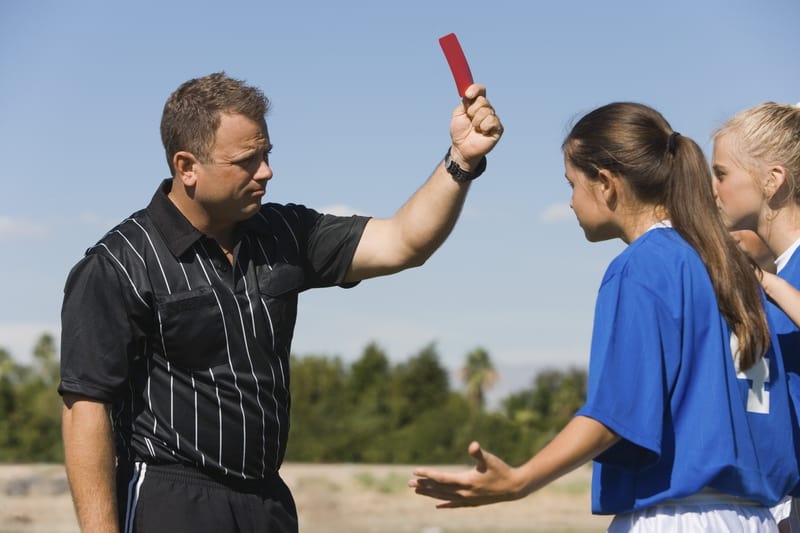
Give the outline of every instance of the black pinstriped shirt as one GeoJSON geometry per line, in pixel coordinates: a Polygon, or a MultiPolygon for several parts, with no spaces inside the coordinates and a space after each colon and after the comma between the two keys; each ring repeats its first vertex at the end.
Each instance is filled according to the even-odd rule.
{"type": "Polygon", "coordinates": [[[212,473],[249,479],[264,478],[278,470],[284,455],[289,425],[289,354],[296,317],[298,292],[311,288],[342,284],[368,218],[326,216],[299,205],[264,204],[256,215],[238,225],[233,267],[226,259],[217,243],[194,228],[167,197],[172,181],[165,180],[146,209],[137,212],[106,234],[68,274],[62,311],[61,372],[60,393],[75,393],[110,403],[118,457],[121,462],[191,463],[212,473]]]}

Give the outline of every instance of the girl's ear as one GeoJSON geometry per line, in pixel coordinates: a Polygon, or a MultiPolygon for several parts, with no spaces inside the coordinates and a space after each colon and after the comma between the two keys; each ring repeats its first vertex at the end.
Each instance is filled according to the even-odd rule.
{"type": "Polygon", "coordinates": [[[616,208],[619,197],[619,189],[621,185],[619,177],[605,169],[599,169],[595,185],[597,188],[599,194],[609,209],[613,210],[616,208]]]}
{"type": "Polygon", "coordinates": [[[773,166],[768,169],[766,179],[764,183],[764,190],[766,195],[771,198],[783,187],[786,182],[786,171],[783,166],[777,165],[778,166],[773,166]]]}

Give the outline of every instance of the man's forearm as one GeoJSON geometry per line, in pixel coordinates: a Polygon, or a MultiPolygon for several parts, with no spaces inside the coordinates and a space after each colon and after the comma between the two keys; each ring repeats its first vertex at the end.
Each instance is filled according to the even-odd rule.
{"type": "Polygon", "coordinates": [[[85,400],[72,401],[65,398],[65,404],[62,415],[66,470],[80,526],[83,533],[118,533],[115,487],[115,457],[111,425],[108,415],[107,406],[101,403],[85,400]]]}
{"type": "Polygon", "coordinates": [[[467,195],[468,185],[455,182],[440,163],[426,182],[398,211],[394,217],[403,241],[409,248],[413,263],[421,264],[430,257],[449,235],[456,223],[467,195]]]}
{"type": "Polygon", "coordinates": [[[346,280],[353,281],[389,274],[408,268],[422,265],[444,241],[453,229],[465,201],[468,185],[455,182],[444,168],[443,164],[439,163],[431,176],[397,212],[391,219],[371,219],[365,229],[346,280]]]}

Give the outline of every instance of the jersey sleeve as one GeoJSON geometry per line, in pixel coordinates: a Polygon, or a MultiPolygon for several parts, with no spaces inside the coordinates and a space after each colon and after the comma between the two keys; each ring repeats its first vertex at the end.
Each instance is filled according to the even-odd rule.
{"type": "MultiPolygon", "coordinates": [[[[344,285],[344,280],[352,262],[357,247],[369,218],[357,215],[346,217],[319,213],[314,210],[300,206],[293,206],[301,211],[299,217],[306,227],[306,258],[313,274],[312,286],[344,285]]],[[[345,285],[352,286],[357,283],[345,285]]]]}
{"type": "Polygon", "coordinates": [[[66,283],[62,308],[61,359],[61,379],[58,389],[59,394],[72,393],[110,403],[122,392],[128,377],[129,361],[133,356],[132,350],[135,343],[134,327],[135,321],[129,300],[130,283],[124,284],[119,272],[108,258],[98,253],[90,253],[71,270],[66,283]]]}
{"type": "Polygon", "coordinates": [[[597,461],[612,464],[641,467],[655,462],[661,453],[663,421],[668,403],[663,345],[667,342],[664,336],[667,329],[678,330],[678,326],[673,323],[670,329],[669,319],[658,297],[646,287],[618,273],[604,282],[599,292],[595,313],[590,362],[587,401],[577,414],[595,419],[620,436],[620,441],[598,457],[597,461]]]}

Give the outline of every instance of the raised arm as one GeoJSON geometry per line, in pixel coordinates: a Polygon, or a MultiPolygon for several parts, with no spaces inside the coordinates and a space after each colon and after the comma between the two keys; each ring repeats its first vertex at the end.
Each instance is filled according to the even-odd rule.
{"type": "MultiPolygon", "coordinates": [[[[466,196],[470,183],[457,183],[440,162],[426,183],[390,219],[371,219],[367,224],[354,256],[347,278],[350,282],[388,274],[423,264],[444,241],[454,226],[466,196]]],[[[451,159],[465,171],[472,172],[478,167],[484,157],[497,143],[503,132],[502,124],[487,99],[485,87],[475,84],[469,87],[461,104],[453,111],[450,128],[452,145],[450,149],[451,159]]]]}
{"type": "Polygon", "coordinates": [[[64,407],[62,413],[62,429],[65,452],[65,460],[66,470],[79,523],[82,533],[119,533],[115,489],[115,457],[110,419],[107,405],[90,399],[68,394],[64,398],[64,407]]]}
{"type": "Polygon", "coordinates": [[[409,485],[419,494],[442,500],[436,507],[447,508],[477,506],[523,498],[592,459],[618,441],[619,437],[603,425],[588,417],[576,416],[553,440],[525,464],[518,467],[511,467],[496,456],[483,450],[477,442],[471,443],[468,450],[476,464],[474,469],[455,473],[449,473],[433,469],[417,468],[412,472],[417,478],[409,481],[409,485]]]}

